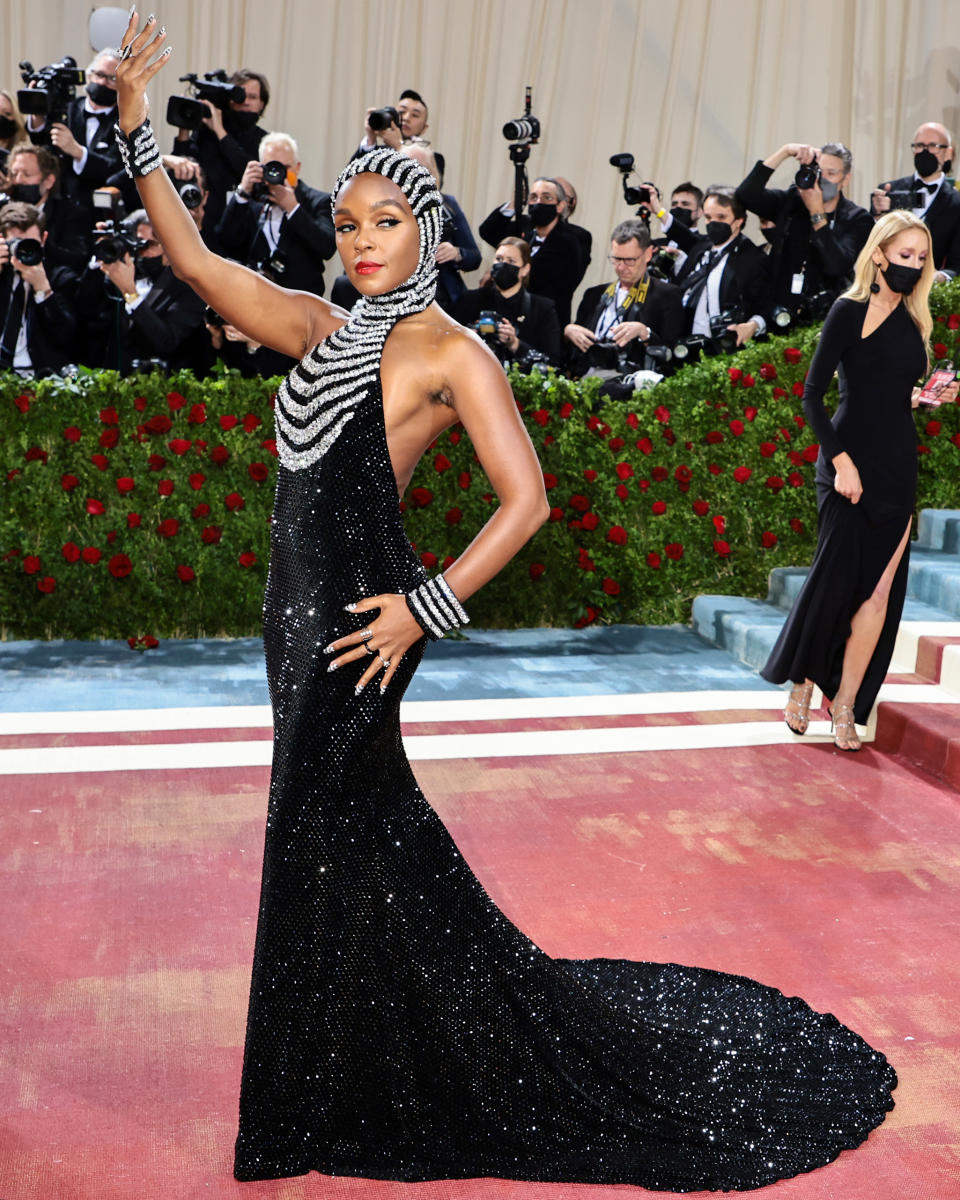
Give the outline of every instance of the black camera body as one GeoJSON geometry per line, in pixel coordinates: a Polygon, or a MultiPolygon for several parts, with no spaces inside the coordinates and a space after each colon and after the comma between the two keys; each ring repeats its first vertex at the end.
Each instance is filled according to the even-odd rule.
{"type": "Polygon", "coordinates": [[[167,170],[167,174],[185,207],[190,210],[195,210],[201,205],[203,198],[201,190],[196,179],[178,180],[172,170],[167,170]]]}
{"type": "Polygon", "coordinates": [[[286,272],[288,264],[287,254],[275,249],[269,257],[249,263],[250,267],[265,278],[283,287],[283,277],[286,272]]]}
{"type": "Polygon", "coordinates": [[[43,116],[47,124],[66,123],[68,104],[74,99],[77,87],[86,84],[85,71],[77,68],[76,60],[70,56],[66,56],[58,62],[35,70],[29,61],[24,60],[19,63],[22,81],[29,86],[17,91],[17,102],[21,113],[27,116],[43,116]]]}
{"type": "Polygon", "coordinates": [[[808,190],[819,184],[820,180],[820,172],[819,165],[815,162],[808,164],[802,164],[798,169],[794,178],[794,183],[799,190],[808,190]]]}
{"type": "Polygon", "coordinates": [[[629,369],[629,363],[625,352],[613,340],[595,341],[586,352],[586,362],[588,367],[596,370],[607,371],[623,372],[629,369]]]}
{"type": "Polygon", "coordinates": [[[100,262],[109,264],[119,261],[127,254],[136,257],[145,247],[145,243],[140,239],[121,222],[111,220],[104,223],[102,228],[96,231],[93,252],[93,256],[100,262]]]}
{"type": "Polygon", "coordinates": [[[626,151],[612,155],[609,160],[610,164],[620,170],[624,199],[628,205],[648,208],[652,201],[652,194],[648,186],[635,187],[628,184],[628,176],[634,172],[634,156],[626,151]]]}
{"type": "Polygon", "coordinates": [[[397,108],[389,105],[384,107],[372,110],[369,115],[368,121],[370,128],[377,133],[383,133],[392,123],[399,129],[402,122],[397,108]]]}
{"type": "Polygon", "coordinates": [[[541,135],[541,124],[538,118],[532,114],[532,87],[526,84],[524,112],[522,116],[506,122],[501,129],[505,139],[517,146],[529,146],[537,142],[541,135]]]}
{"type": "Polygon", "coordinates": [[[246,97],[244,87],[230,83],[226,71],[221,68],[203,74],[189,73],[179,77],[181,82],[188,82],[191,86],[193,96],[171,96],[167,103],[166,122],[179,128],[197,129],[209,115],[206,105],[201,101],[206,101],[225,112],[231,103],[242,103],[246,97]]]}
{"type": "Polygon", "coordinates": [[[226,323],[223,317],[211,306],[207,305],[205,308],[203,318],[205,324],[215,328],[222,328],[226,323]]]}
{"type": "Polygon", "coordinates": [[[923,189],[909,189],[907,190],[892,190],[888,193],[891,209],[908,210],[925,207],[928,193],[923,189]]]}
{"type": "Polygon", "coordinates": [[[8,240],[7,244],[10,251],[11,257],[16,257],[21,264],[28,267],[38,265],[43,262],[43,245],[39,239],[24,237],[8,240]]]}
{"type": "Polygon", "coordinates": [[[710,338],[718,352],[732,353],[737,347],[737,333],[727,328],[729,325],[742,323],[744,319],[743,313],[736,309],[728,309],[710,318],[710,338]]]}
{"type": "Polygon", "coordinates": [[[269,187],[287,183],[288,167],[275,159],[263,164],[262,169],[263,181],[255,184],[251,192],[253,200],[260,200],[269,199],[269,187]]]}

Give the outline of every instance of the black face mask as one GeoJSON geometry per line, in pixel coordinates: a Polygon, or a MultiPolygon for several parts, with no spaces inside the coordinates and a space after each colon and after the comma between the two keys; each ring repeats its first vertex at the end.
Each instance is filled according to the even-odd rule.
{"type": "Polygon", "coordinates": [[[899,264],[893,264],[888,261],[886,270],[880,269],[885,281],[890,289],[896,293],[903,294],[910,294],[919,280],[923,269],[904,266],[899,264]]]}
{"type": "Polygon", "coordinates": [[[39,184],[14,184],[9,186],[6,190],[11,200],[35,205],[40,204],[43,198],[39,184]]]}
{"type": "Polygon", "coordinates": [[[225,126],[240,132],[244,132],[253,129],[259,118],[259,113],[248,111],[236,111],[230,110],[224,114],[224,122],[225,126]]]}
{"type": "Polygon", "coordinates": [[[496,287],[502,291],[507,291],[519,282],[519,274],[520,268],[515,264],[509,262],[497,261],[492,264],[490,271],[491,277],[496,287]]]}
{"type": "Polygon", "coordinates": [[[936,157],[931,151],[925,149],[915,154],[914,159],[914,166],[917,173],[921,178],[925,178],[937,172],[939,167],[939,163],[936,157]]]}
{"type": "Polygon", "coordinates": [[[13,118],[4,115],[0,117],[0,138],[6,139],[12,137],[17,131],[17,125],[13,118]]]}
{"type": "Polygon", "coordinates": [[[731,225],[725,222],[719,221],[709,221],[706,226],[706,235],[714,246],[719,246],[726,242],[731,238],[733,231],[731,225]]]}
{"type": "Polygon", "coordinates": [[[147,258],[141,257],[137,263],[136,274],[141,277],[156,281],[163,269],[163,263],[162,256],[157,255],[147,258]]]}
{"type": "Polygon", "coordinates": [[[86,92],[93,104],[103,107],[111,107],[116,105],[117,101],[117,94],[115,90],[101,83],[89,82],[86,87],[86,92]]]}
{"type": "Polygon", "coordinates": [[[760,230],[762,235],[771,246],[775,244],[778,239],[778,232],[776,228],[765,227],[760,230]]]}
{"type": "Polygon", "coordinates": [[[688,227],[692,227],[693,223],[693,214],[691,210],[681,207],[673,207],[669,210],[672,218],[681,224],[688,227]]]}
{"type": "Polygon", "coordinates": [[[547,226],[557,217],[558,207],[556,203],[534,203],[528,205],[528,213],[533,223],[534,227],[539,228],[547,226]]]}

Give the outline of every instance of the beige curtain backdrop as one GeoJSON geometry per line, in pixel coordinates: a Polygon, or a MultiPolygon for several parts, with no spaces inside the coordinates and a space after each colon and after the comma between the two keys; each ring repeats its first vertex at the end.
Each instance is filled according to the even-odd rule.
{"type": "MultiPolygon", "coordinates": [[[[629,215],[609,155],[630,150],[643,177],[655,180],[666,191],[685,178],[702,184],[739,182],[753,163],[786,142],[841,140],[854,151],[852,198],[863,204],[875,183],[910,169],[909,138],[921,120],[940,120],[960,135],[960,2],[954,0],[283,0],[155,0],[175,53],[150,91],[155,125],[165,146],[173,131],[163,121],[167,96],[181,89],[177,74],[247,65],[267,74],[273,88],[265,126],[290,132],[299,140],[305,182],[327,190],[361,138],[365,107],[393,103],[405,86],[418,89],[430,104],[430,138],[447,158],[446,190],[455,194],[474,227],[511,192],[512,172],[500,126],[522,112],[524,84],[529,83],[545,135],[529,156],[530,175],[558,173],[573,181],[581,197],[576,219],[594,234],[595,250],[586,285],[609,275],[604,255],[612,225],[629,215]]],[[[0,0],[1,87],[19,87],[18,59],[42,65],[71,52],[83,66],[90,56],[86,25],[93,5],[75,0],[0,0]]],[[[787,187],[793,173],[787,162],[773,181],[787,187]]]]}

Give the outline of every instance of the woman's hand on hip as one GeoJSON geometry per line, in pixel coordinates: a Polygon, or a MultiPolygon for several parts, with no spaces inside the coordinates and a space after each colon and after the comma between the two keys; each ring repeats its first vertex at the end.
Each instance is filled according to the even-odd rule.
{"type": "Polygon", "coordinates": [[[361,629],[329,644],[325,649],[327,655],[337,654],[328,667],[328,671],[336,670],[350,663],[366,660],[369,664],[357,682],[356,689],[358,693],[382,671],[379,690],[385,691],[397,668],[404,653],[425,634],[410,612],[404,595],[390,593],[362,599],[346,606],[348,612],[363,613],[379,610],[379,614],[361,629]]]}
{"type": "Polygon", "coordinates": [[[834,486],[835,490],[854,504],[858,503],[863,493],[863,488],[858,470],[850,457],[845,451],[833,458],[833,464],[836,472],[834,486]]]}

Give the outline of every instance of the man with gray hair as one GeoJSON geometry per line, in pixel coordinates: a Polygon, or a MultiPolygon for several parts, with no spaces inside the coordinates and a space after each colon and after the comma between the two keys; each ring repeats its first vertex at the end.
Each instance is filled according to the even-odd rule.
{"type": "Polygon", "coordinates": [[[852,153],[840,142],[829,142],[818,148],[804,143],[788,143],[757,164],[736,190],[736,197],[747,210],[777,225],[772,260],[775,304],[790,311],[795,321],[821,320],[836,297],[849,285],[855,262],[873,227],[869,213],[843,195],[852,170],[852,153]],[[796,158],[798,165],[793,185],[783,190],[766,186],[774,172],[788,158],[796,158]]]}

